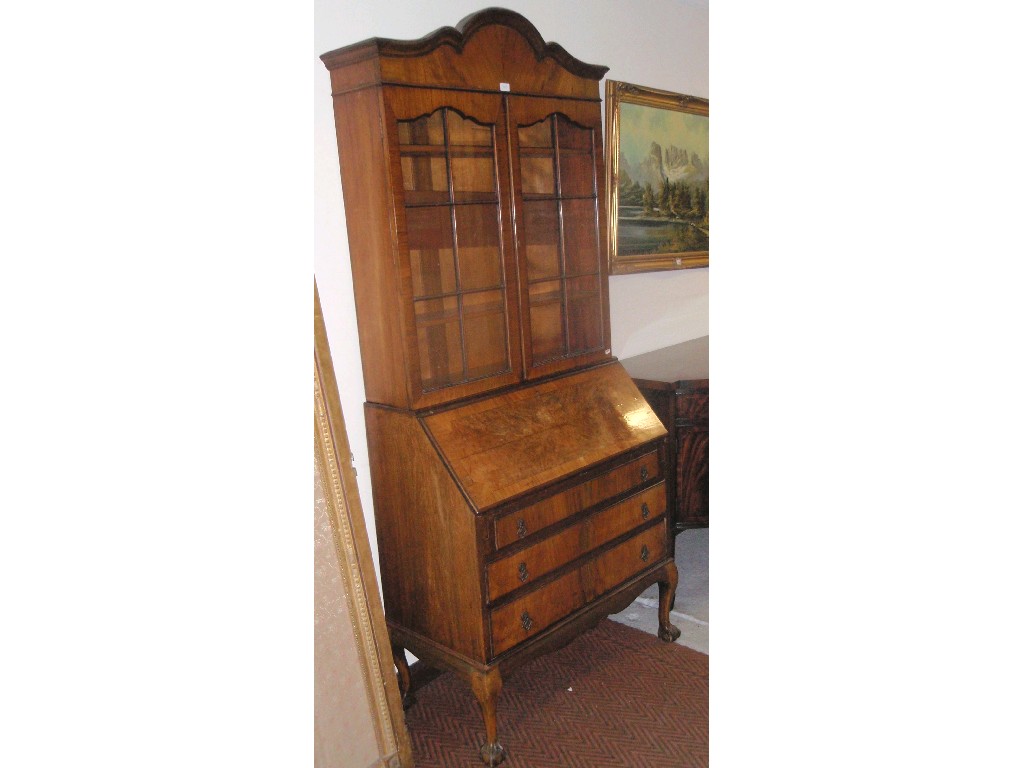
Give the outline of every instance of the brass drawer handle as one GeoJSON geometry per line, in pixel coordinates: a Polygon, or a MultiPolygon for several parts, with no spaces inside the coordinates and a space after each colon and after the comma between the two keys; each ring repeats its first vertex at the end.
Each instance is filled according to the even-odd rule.
{"type": "Polygon", "coordinates": [[[646,481],[649,476],[649,472],[646,466],[641,466],[640,473],[641,481],[646,481]]]}
{"type": "Polygon", "coordinates": [[[525,631],[529,631],[532,629],[533,623],[532,619],[529,615],[527,611],[524,611],[521,616],[521,625],[525,631]]]}
{"type": "Polygon", "coordinates": [[[522,538],[526,535],[527,531],[526,525],[524,519],[521,518],[517,520],[516,528],[518,537],[522,538]]]}
{"type": "Polygon", "coordinates": [[[650,513],[650,509],[647,503],[643,502],[641,508],[642,517],[645,521],[649,517],[650,513]]]}
{"type": "Polygon", "coordinates": [[[643,562],[647,562],[649,558],[649,550],[646,544],[644,544],[641,549],[640,554],[640,558],[643,562]]]}
{"type": "Polygon", "coordinates": [[[529,577],[526,564],[525,562],[521,562],[518,567],[518,574],[520,582],[525,582],[529,577]]]}

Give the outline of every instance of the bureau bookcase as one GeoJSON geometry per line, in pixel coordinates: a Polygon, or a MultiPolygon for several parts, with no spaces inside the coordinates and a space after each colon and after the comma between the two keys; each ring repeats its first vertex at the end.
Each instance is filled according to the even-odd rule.
{"type": "Polygon", "coordinates": [[[659,632],[666,642],[679,636],[668,615],[677,579],[666,512],[664,427],[610,351],[600,81],[607,68],[581,63],[514,12],[490,8],[412,42],[375,38],[322,55],[330,70],[366,398],[365,415],[385,612],[403,694],[410,686],[405,648],[430,665],[453,670],[468,681],[481,707],[485,734],[480,756],[494,766],[506,755],[497,738],[497,703],[504,675],[531,658],[566,643],[609,614],[622,610],[649,584],[660,583],[659,632]]]}

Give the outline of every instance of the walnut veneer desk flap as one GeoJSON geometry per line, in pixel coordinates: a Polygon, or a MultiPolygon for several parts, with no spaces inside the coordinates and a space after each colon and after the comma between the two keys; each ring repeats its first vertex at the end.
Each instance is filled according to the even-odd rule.
{"type": "Polygon", "coordinates": [[[673,482],[668,483],[668,501],[673,517],[673,529],[677,532],[687,528],[708,526],[709,520],[709,337],[705,336],[623,360],[622,364],[669,431],[668,444],[669,463],[672,468],[673,482]]]}
{"type": "Polygon", "coordinates": [[[577,375],[510,392],[495,397],[425,417],[422,421],[477,509],[483,511],[523,493],[570,476],[612,456],[620,455],[666,435],[666,430],[619,364],[590,369],[577,375]]]}

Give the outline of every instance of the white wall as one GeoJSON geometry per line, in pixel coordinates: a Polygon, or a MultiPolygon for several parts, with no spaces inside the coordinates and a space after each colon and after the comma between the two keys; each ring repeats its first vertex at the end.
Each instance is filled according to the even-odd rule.
{"type": "MultiPolygon", "coordinates": [[[[376,559],[376,542],[362,406],[364,397],[346,229],[328,74],[318,55],[373,36],[415,40],[442,26],[453,26],[466,15],[491,5],[483,0],[451,0],[443,4],[429,4],[408,0],[315,0],[314,53],[314,220],[315,272],[358,478],[360,494],[376,559]]],[[[591,0],[585,3],[550,0],[499,0],[499,5],[520,13],[530,20],[546,40],[560,43],[569,53],[585,62],[609,66],[608,78],[708,98],[708,12],[706,0],[591,0]]],[[[619,359],[708,334],[708,269],[610,277],[610,301],[613,352],[619,359]]]]}

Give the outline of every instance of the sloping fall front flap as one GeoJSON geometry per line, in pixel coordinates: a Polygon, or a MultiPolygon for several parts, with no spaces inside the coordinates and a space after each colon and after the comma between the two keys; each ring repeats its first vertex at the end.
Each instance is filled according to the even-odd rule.
{"type": "Polygon", "coordinates": [[[497,395],[423,417],[422,422],[476,508],[482,512],[520,494],[561,479],[665,435],[667,431],[620,364],[616,362],[564,377],[497,395]]]}

